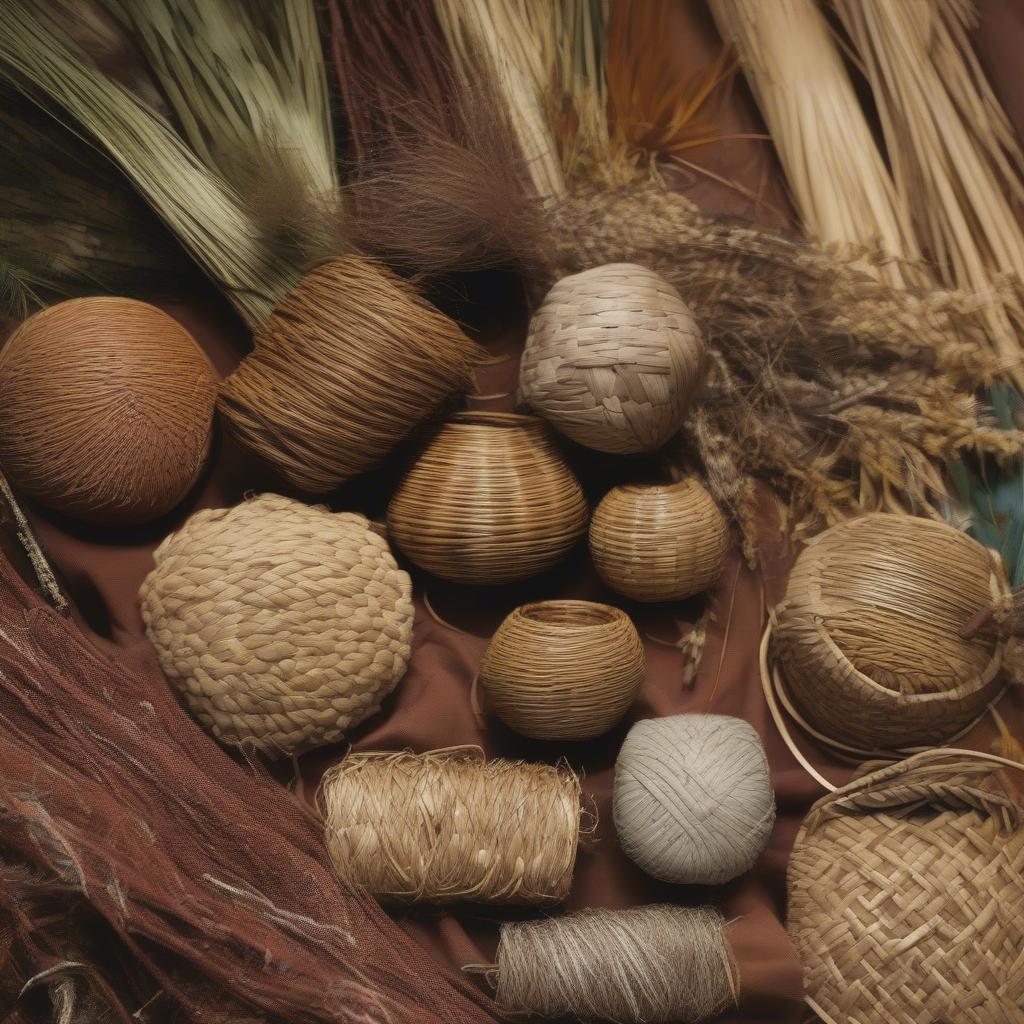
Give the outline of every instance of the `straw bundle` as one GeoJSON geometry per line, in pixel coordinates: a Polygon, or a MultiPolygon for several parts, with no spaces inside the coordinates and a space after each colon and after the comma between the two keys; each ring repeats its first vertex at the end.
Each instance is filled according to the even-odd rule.
{"type": "Polygon", "coordinates": [[[502,924],[495,966],[485,969],[496,990],[495,999],[501,1009],[549,1018],[616,1021],[620,1024],[700,1024],[736,1004],[740,978],[721,913],[712,907],[689,908],[671,905],[650,905],[621,910],[589,909],[559,918],[502,924]]]}
{"type": "Polygon", "coordinates": [[[1019,1020],[1024,999],[1021,951],[1024,946],[1024,842],[1021,811],[1008,780],[969,751],[924,753],[861,778],[817,802],[802,825],[790,860],[788,929],[802,961],[808,1003],[826,1023],[885,1020],[897,1024],[944,1021],[950,1024],[991,1024],[1019,1020]]]}
{"type": "Polygon", "coordinates": [[[496,759],[485,763],[474,748],[427,752],[353,754],[326,773],[319,795],[329,850],[341,877],[387,902],[444,904],[466,900],[504,904],[543,904],[563,900],[571,884],[581,820],[580,781],[569,769],[496,759]]]}
{"type": "Polygon", "coordinates": [[[599,736],[614,726],[633,702],[646,674],[644,649],[634,625],[625,613],[611,606],[584,601],[562,600],[538,602],[521,606],[508,615],[491,640],[480,667],[480,680],[498,717],[512,729],[531,738],[577,740],[599,736]]]}
{"type": "Polygon", "coordinates": [[[615,590],[635,600],[647,602],[679,600],[704,590],[718,579],[730,541],[728,525],[709,493],[693,475],[670,484],[621,485],[608,492],[593,514],[588,538],[593,562],[602,579],[615,590]]]}
{"type": "Polygon", "coordinates": [[[498,584],[523,579],[549,568],[563,558],[586,530],[588,510],[580,484],[538,418],[508,414],[476,412],[456,414],[444,424],[405,474],[388,505],[387,521],[390,538],[416,565],[445,579],[467,583],[498,584]]]}
{"type": "Polygon", "coordinates": [[[156,564],[140,590],[143,618],[165,674],[179,687],[194,716],[220,740],[272,753],[293,753],[338,740],[346,730],[376,712],[404,673],[410,656],[413,616],[410,577],[397,567],[384,539],[359,514],[336,514],[275,495],[262,495],[234,508],[198,511],[154,552],[156,564]]]}
{"type": "Polygon", "coordinates": [[[773,646],[787,691],[818,737],[850,750],[886,751],[945,742],[971,724],[998,695],[1004,684],[1003,664],[1007,643],[998,633],[998,620],[1009,612],[1011,598],[1003,567],[995,554],[946,523],[905,516],[873,514],[833,527],[814,538],[796,560],[783,602],[774,610],[773,646]],[[970,639],[962,639],[961,630],[978,612],[996,605],[996,621],[987,623],[970,639]]]}
{"type": "Polygon", "coordinates": [[[654,450],[664,444],[680,428],[701,378],[704,351],[701,332],[690,311],[674,287],[654,272],[631,263],[605,265],[561,279],[548,293],[532,318],[520,369],[520,396],[561,431],[579,443],[603,452],[632,453],[654,450]]]}
{"type": "Polygon", "coordinates": [[[0,352],[0,463],[13,485],[49,508],[101,525],[131,525],[150,521],[172,510],[194,485],[205,463],[211,441],[216,385],[213,367],[194,339],[176,320],[151,305],[127,299],[99,297],[67,300],[33,315],[16,329],[0,352]]]}

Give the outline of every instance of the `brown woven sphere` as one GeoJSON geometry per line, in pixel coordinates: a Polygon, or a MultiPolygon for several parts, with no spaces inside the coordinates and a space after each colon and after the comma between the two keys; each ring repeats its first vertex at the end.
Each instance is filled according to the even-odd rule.
{"type": "Polygon", "coordinates": [[[387,518],[390,538],[418,566],[444,579],[463,583],[500,584],[529,577],[553,566],[564,557],[587,529],[588,509],[580,484],[541,422],[533,417],[481,412],[456,414],[443,426],[407,472],[390,500],[387,518]]]}
{"type": "Polygon", "coordinates": [[[613,727],[632,704],[645,677],[646,665],[642,643],[630,618],[621,610],[604,604],[573,600],[554,600],[523,605],[509,614],[493,636],[480,666],[480,680],[498,717],[513,730],[535,739],[579,740],[599,736],[613,727]]]}
{"type": "Polygon", "coordinates": [[[728,525],[708,491],[692,476],[671,484],[625,485],[614,488],[604,497],[592,516],[588,540],[593,562],[602,579],[614,590],[637,601],[648,602],[679,600],[703,591],[717,580],[730,544],[728,525]]]}
{"type": "Polygon", "coordinates": [[[170,511],[184,498],[201,472],[209,450],[217,385],[211,364],[191,335],[173,317],[150,305],[125,298],[91,297],[64,301],[32,316],[18,327],[0,351],[0,464],[11,483],[26,495],[53,510],[99,525],[132,525],[148,522],[170,511]]]}
{"type": "Polygon", "coordinates": [[[702,377],[704,354],[703,336],[691,312],[672,285],[656,273],[636,264],[607,264],[560,279],[549,292],[532,318],[521,364],[520,391],[522,399],[559,430],[580,444],[609,453],[634,453],[655,450],[679,430],[702,377]]]}
{"type": "Polygon", "coordinates": [[[788,867],[788,929],[802,964],[807,1001],[823,1021],[899,1024],[1006,1024],[1023,1019],[1024,987],[1021,953],[1024,946],[1024,837],[1020,809],[1005,775],[974,759],[933,750],[869,775],[820,800],[813,808],[799,831],[788,867]]]}
{"type": "Polygon", "coordinates": [[[482,351],[448,318],[422,299],[411,285],[384,267],[354,256],[331,260],[307,274],[278,304],[267,323],[256,333],[254,350],[224,383],[218,406],[234,434],[297,488],[312,494],[323,494],[374,465],[454,394],[465,389],[482,351]]]}
{"type": "Polygon", "coordinates": [[[962,640],[958,631],[980,610],[1009,597],[1009,587],[999,558],[965,534],[945,523],[907,516],[875,513],[830,528],[813,539],[795,562],[783,602],[776,608],[773,647],[785,687],[805,719],[827,739],[856,748],[889,750],[941,744],[967,727],[1000,692],[1005,644],[991,622],[971,640],[962,640]]]}
{"type": "Polygon", "coordinates": [[[375,712],[405,672],[410,657],[413,622],[410,578],[397,566],[383,538],[359,514],[341,514],[268,493],[233,508],[199,511],[156,549],[154,569],[143,583],[140,595],[146,630],[166,675],[179,687],[196,719],[224,742],[286,755],[331,742],[375,712]]]}

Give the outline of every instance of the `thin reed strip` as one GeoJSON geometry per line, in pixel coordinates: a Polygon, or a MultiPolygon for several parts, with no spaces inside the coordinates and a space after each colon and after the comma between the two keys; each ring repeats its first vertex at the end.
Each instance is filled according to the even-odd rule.
{"type": "Polygon", "coordinates": [[[643,906],[622,910],[588,909],[559,918],[503,924],[494,970],[497,1005],[511,1012],[521,1011],[547,1018],[571,1017],[583,1020],[607,1020],[627,1024],[700,1024],[736,1004],[739,978],[722,915],[713,907],[687,908],[668,904],[643,906]]]}
{"type": "Polygon", "coordinates": [[[584,601],[562,600],[537,602],[521,606],[507,616],[491,640],[480,667],[480,679],[499,718],[516,731],[535,739],[586,739],[603,734],[620,720],[635,698],[645,676],[646,666],[643,646],[632,620],[621,610],[608,605],[584,601]]]}
{"type": "Polygon", "coordinates": [[[447,904],[464,900],[503,904],[544,904],[563,900],[570,888],[581,824],[581,790],[579,778],[567,768],[497,759],[485,762],[474,747],[415,754],[410,752],[352,754],[325,775],[318,797],[324,820],[329,851],[341,877],[387,902],[447,904]]]}
{"type": "Polygon", "coordinates": [[[563,558],[585,532],[589,515],[583,491],[571,469],[539,418],[506,414],[477,412],[456,414],[444,424],[407,471],[389,503],[387,520],[390,538],[415,564],[440,577],[458,582],[496,584],[525,578],[551,567],[563,558]]]}

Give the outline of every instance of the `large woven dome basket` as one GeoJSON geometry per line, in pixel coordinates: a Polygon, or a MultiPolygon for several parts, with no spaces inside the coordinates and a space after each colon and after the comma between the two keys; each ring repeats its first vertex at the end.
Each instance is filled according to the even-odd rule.
{"type": "Polygon", "coordinates": [[[1007,771],[962,751],[929,751],[864,777],[817,802],[803,823],[791,857],[788,874],[789,903],[787,927],[802,962],[808,1005],[828,1024],[1007,1024],[1024,1020],[1024,826],[1007,771]]]}
{"type": "Polygon", "coordinates": [[[942,522],[878,512],[826,529],[809,543],[795,562],[783,602],[775,609],[772,648],[784,687],[795,709],[818,735],[838,746],[869,751],[897,751],[944,743],[971,725],[1002,690],[1007,643],[995,619],[966,640],[960,631],[982,608],[1007,608],[1012,598],[999,558],[962,532],[942,522]]]}

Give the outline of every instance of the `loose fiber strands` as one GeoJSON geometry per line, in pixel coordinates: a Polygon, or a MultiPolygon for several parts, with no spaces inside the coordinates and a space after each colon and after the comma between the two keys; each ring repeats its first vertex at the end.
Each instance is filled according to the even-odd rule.
{"type": "Polygon", "coordinates": [[[739,978],[721,914],[712,907],[688,908],[672,905],[649,905],[622,910],[590,909],[548,920],[503,923],[495,965],[487,971],[496,988],[496,1001],[502,1009],[549,1018],[569,1017],[589,1021],[613,1021],[619,1024],[700,1024],[736,1003],[739,978]]]}
{"type": "Polygon", "coordinates": [[[453,749],[448,751],[352,754],[325,775],[318,797],[325,824],[327,844],[340,876],[386,902],[446,904],[463,900],[503,904],[544,904],[563,900],[570,888],[581,823],[581,792],[579,778],[567,768],[502,760],[483,761],[478,751],[453,749]]]}
{"type": "Polygon", "coordinates": [[[514,730],[532,738],[580,740],[598,736],[612,728],[631,706],[645,677],[646,666],[642,642],[630,618],[618,608],[592,602],[563,600],[536,602],[519,607],[506,617],[490,642],[480,666],[480,680],[498,717],[514,730]]]}

